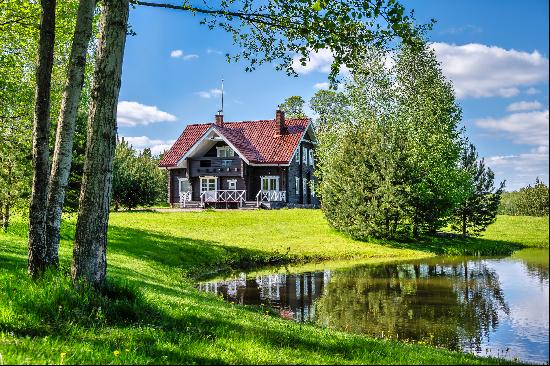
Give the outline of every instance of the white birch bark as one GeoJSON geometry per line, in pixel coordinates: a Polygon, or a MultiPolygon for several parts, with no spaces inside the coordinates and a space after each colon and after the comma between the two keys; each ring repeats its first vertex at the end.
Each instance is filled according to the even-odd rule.
{"type": "Polygon", "coordinates": [[[73,252],[72,275],[74,280],[83,280],[96,286],[103,286],[106,275],[106,255],[107,233],[112,186],[113,160],[116,141],[116,113],[121,80],[123,56],[126,37],[129,7],[129,0],[104,0],[100,29],[100,39],[97,52],[89,120],[85,161],[73,252]]]}
{"type": "Polygon", "coordinates": [[[29,215],[28,258],[28,270],[30,275],[34,277],[40,274],[45,267],[46,242],[45,227],[47,200],[47,191],[49,167],[49,149],[50,107],[50,99],[51,77],[53,62],[55,35],[55,0],[41,0],[41,6],[42,10],[40,24],[38,62],[36,73],[35,104],[33,125],[32,160],[33,174],[31,200],[29,215]]]}
{"type": "Polygon", "coordinates": [[[69,62],[66,82],[57,126],[55,147],[48,188],[48,201],[46,221],[46,265],[58,266],[59,235],[62,209],[71,166],[73,142],[76,117],[83,85],[85,72],[87,51],[92,33],[93,14],[95,7],[95,0],[80,0],[69,62]]]}

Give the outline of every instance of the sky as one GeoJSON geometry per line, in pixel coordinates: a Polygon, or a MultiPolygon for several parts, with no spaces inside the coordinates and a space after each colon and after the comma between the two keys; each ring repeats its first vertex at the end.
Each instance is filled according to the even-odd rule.
{"type": "MultiPolygon", "coordinates": [[[[495,182],[506,180],[506,190],[515,190],[534,182],[537,176],[548,184],[549,119],[548,0],[511,1],[431,0],[413,1],[401,1],[408,10],[413,9],[418,23],[425,23],[434,18],[437,22],[428,35],[445,75],[453,84],[457,101],[463,112],[463,124],[467,136],[476,146],[479,154],[495,173],[495,182]]],[[[228,63],[224,55],[236,49],[229,34],[217,29],[211,30],[199,23],[199,18],[176,10],[142,7],[136,7],[130,10],[130,23],[135,35],[127,37],[124,59],[122,81],[117,115],[118,133],[139,150],[149,146],[155,154],[169,148],[187,124],[213,122],[215,113],[221,108],[221,80],[224,79],[224,120],[229,121],[273,119],[278,104],[291,95],[301,95],[307,102],[319,88],[326,88],[331,57],[328,51],[310,55],[308,66],[297,68],[299,77],[288,76],[270,64],[262,65],[252,72],[245,72],[246,62],[228,63]]]]}

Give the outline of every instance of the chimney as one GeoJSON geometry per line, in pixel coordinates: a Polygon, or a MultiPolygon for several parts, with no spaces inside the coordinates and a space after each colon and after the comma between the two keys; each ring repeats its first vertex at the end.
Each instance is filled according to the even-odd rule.
{"type": "Polygon", "coordinates": [[[219,113],[215,115],[215,122],[216,126],[221,127],[223,127],[224,124],[223,119],[223,114],[220,113],[222,112],[217,112],[219,113]]]}
{"type": "Polygon", "coordinates": [[[277,109],[276,111],[276,115],[275,120],[277,128],[277,134],[281,135],[285,133],[285,120],[284,111],[277,109]]]}

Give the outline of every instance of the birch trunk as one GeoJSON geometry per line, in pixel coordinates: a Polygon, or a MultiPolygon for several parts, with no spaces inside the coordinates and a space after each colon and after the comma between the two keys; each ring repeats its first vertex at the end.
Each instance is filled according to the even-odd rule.
{"type": "Polygon", "coordinates": [[[83,85],[88,45],[92,34],[93,15],[95,7],[95,0],[80,0],[68,68],[67,77],[56,134],[56,141],[48,189],[48,201],[46,221],[46,265],[58,266],[58,256],[60,224],[65,193],[71,166],[73,141],[76,117],[83,85]]]}
{"type": "Polygon", "coordinates": [[[104,0],[100,31],[100,39],[97,52],[89,120],[85,161],[73,253],[72,276],[75,281],[81,279],[96,286],[103,286],[106,275],[106,254],[107,232],[112,185],[113,160],[116,141],[116,112],[121,79],[123,56],[127,27],[129,8],[129,0],[104,0]]]}
{"type": "Polygon", "coordinates": [[[36,73],[35,104],[33,127],[33,140],[32,157],[33,175],[31,199],[29,217],[28,260],[28,270],[30,275],[34,277],[40,274],[45,266],[46,240],[45,227],[47,196],[49,153],[48,148],[50,121],[49,117],[50,109],[50,92],[55,36],[55,0],[41,0],[41,6],[42,10],[40,24],[38,63],[36,73]]]}

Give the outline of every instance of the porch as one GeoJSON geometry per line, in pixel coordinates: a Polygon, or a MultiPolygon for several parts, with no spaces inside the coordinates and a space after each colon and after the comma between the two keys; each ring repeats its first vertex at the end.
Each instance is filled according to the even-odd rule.
{"type": "Polygon", "coordinates": [[[188,208],[249,208],[267,208],[280,207],[286,204],[286,191],[277,191],[271,190],[267,191],[261,190],[257,193],[254,201],[250,200],[246,200],[246,190],[208,190],[200,193],[200,200],[196,201],[192,200],[192,191],[180,192],[179,201],[179,207],[183,209],[188,208]]]}

